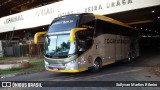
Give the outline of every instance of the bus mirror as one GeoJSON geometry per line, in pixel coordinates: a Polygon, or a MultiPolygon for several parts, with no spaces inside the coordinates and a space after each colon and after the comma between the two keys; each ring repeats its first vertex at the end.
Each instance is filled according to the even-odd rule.
{"type": "Polygon", "coordinates": [[[70,33],[70,42],[74,42],[75,34],[77,31],[86,30],[88,29],[86,28],[75,28],[71,30],[70,33]]]}
{"type": "Polygon", "coordinates": [[[43,35],[47,33],[45,32],[37,32],[34,36],[34,44],[37,44],[38,42],[38,38],[43,35]]]}

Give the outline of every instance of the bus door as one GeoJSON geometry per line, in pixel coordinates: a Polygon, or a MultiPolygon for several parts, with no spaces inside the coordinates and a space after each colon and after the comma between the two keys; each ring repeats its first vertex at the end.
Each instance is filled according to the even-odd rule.
{"type": "Polygon", "coordinates": [[[93,29],[92,31],[88,30],[83,30],[85,31],[78,31],[76,34],[77,49],[76,52],[77,50],[78,60],[81,64],[79,64],[79,68],[84,68],[85,66],[85,68],[91,65],[92,65],[91,61],[88,61],[88,59],[92,59],[93,58],[92,55],[92,48],[91,48],[93,45],[93,29]]]}

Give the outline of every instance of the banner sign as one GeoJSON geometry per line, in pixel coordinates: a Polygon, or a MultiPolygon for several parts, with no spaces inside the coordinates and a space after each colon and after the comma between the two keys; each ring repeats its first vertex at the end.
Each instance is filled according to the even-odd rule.
{"type": "Polygon", "coordinates": [[[3,88],[7,88],[16,87],[20,88],[29,87],[152,87],[152,89],[159,87],[158,88],[160,87],[160,82],[158,81],[0,81],[0,89],[1,87],[3,88]]]}
{"type": "Polygon", "coordinates": [[[137,9],[154,6],[160,5],[160,0],[63,0],[65,1],[61,1],[44,6],[37,8],[29,10],[15,14],[0,18],[0,33],[10,31],[23,29],[36,27],[45,25],[49,25],[54,18],[65,15],[79,13],[93,13],[97,14],[104,15],[115,13],[132,10],[137,9]]]}

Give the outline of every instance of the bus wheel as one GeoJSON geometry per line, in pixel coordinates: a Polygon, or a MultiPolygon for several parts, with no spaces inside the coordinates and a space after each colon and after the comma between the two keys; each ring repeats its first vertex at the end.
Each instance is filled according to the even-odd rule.
{"type": "Polygon", "coordinates": [[[99,72],[101,67],[101,61],[99,60],[95,60],[92,70],[92,72],[99,72]]]}
{"type": "Polygon", "coordinates": [[[132,51],[132,60],[135,60],[136,56],[136,52],[134,51],[132,51]]]}
{"type": "Polygon", "coordinates": [[[132,56],[130,52],[128,55],[128,60],[127,60],[129,63],[132,62],[132,56]]]}

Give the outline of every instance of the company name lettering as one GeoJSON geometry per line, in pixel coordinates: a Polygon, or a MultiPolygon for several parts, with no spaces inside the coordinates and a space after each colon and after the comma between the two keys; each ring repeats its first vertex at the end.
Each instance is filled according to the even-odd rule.
{"type": "Polygon", "coordinates": [[[129,43],[129,40],[122,40],[110,39],[105,39],[105,43],[109,44],[110,43],[125,43],[123,44],[129,43]]]}
{"type": "Polygon", "coordinates": [[[133,1],[131,0],[118,0],[115,2],[107,3],[107,8],[114,7],[118,6],[125,5],[133,3],[133,1]]]}
{"type": "MultiPolygon", "coordinates": [[[[133,1],[131,0],[117,0],[112,2],[108,2],[107,1],[106,6],[105,8],[109,8],[119,6],[125,5],[133,3],[133,1]]],[[[102,10],[104,7],[100,4],[98,5],[96,5],[85,8],[85,13],[95,11],[102,10]]]]}
{"type": "Polygon", "coordinates": [[[57,8],[53,8],[49,7],[51,8],[46,8],[38,10],[35,15],[36,17],[41,16],[42,16],[55,13],[58,12],[60,12],[60,10],[57,6],[57,8]]]}
{"type": "Polygon", "coordinates": [[[18,16],[11,17],[6,19],[4,22],[4,24],[12,23],[15,22],[19,21],[24,20],[23,16],[22,15],[18,15],[18,16]]]}

